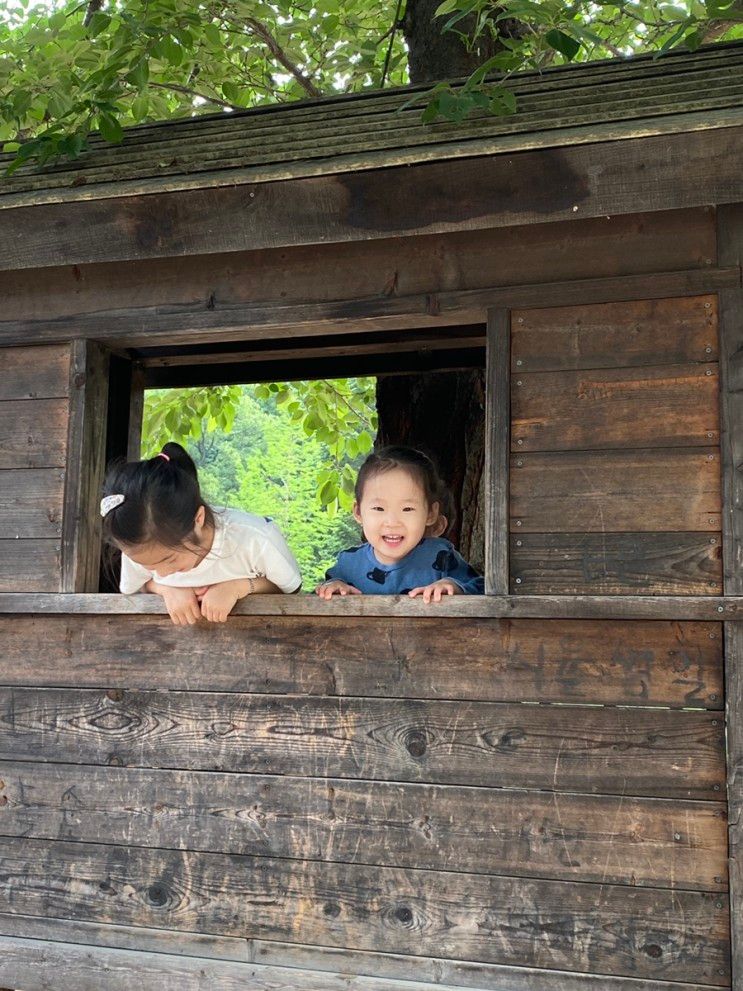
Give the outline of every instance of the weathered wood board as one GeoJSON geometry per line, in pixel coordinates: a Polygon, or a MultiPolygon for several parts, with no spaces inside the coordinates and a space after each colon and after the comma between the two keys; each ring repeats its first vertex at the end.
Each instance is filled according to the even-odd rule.
{"type": "Polygon", "coordinates": [[[605,620],[496,620],[488,619],[355,617],[353,624],[338,616],[239,616],[224,625],[200,624],[187,630],[175,627],[167,616],[143,615],[0,615],[0,684],[8,686],[169,690],[177,688],[195,691],[522,702],[577,702],[597,704],[692,707],[722,709],[722,632],[721,623],[605,620]]]}
{"type": "Polygon", "coordinates": [[[727,904],[715,893],[528,879],[252,857],[7,838],[0,849],[0,870],[10,881],[0,892],[0,910],[27,914],[187,930],[211,934],[282,939],[333,946],[405,952],[487,962],[660,979],[695,981],[724,987],[729,980],[727,904]]]}

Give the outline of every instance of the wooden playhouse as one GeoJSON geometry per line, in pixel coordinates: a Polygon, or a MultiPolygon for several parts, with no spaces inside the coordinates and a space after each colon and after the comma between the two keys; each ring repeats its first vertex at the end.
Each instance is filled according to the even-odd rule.
{"type": "Polygon", "coordinates": [[[517,78],[518,115],[425,127],[400,92],[370,94],[136,128],[119,148],[98,144],[80,161],[41,172],[21,171],[0,183],[0,982],[25,991],[276,989],[391,991],[458,987],[494,991],[696,991],[743,986],[743,503],[743,167],[743,46],[731,44],[689,54],[562,69],[517,78]],[[138,448],[142,390],[148,386],[477,366],[487,362],[487,596],[452,600],[436,608],[380,597],[323,603],[310,596],[249,598],[224,627],[174,628],[156,598],[99,594],[98,498],[105,459],[138,448]]]}

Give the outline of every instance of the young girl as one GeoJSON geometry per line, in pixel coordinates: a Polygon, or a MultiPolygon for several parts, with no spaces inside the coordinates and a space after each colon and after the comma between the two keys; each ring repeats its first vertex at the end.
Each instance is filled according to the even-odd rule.
{"type": "Polygon", "coordinates": [[[355,488],[354,517],[362,527],[367,543],[342,552],[337,562],[326,574],[326,581],[317,586],[316,593],[327,600],[335,594],[406,594],[412,597],[422,595],[424,602],[440,601],[443,595],[484,594],[484,581],[454,548],[450,542],[438,536],[448,525],[444,512],[449,512],[446,491],[431,460],[418,450],[402,447],[387,447],[369,456],[360,469],[355,488]]]}
{"type": "Polygon", "coordinates": [[[160,594],[175,625],[193,624],[202,617],[213,622],[224,622],[237,601],[250,593],[296,592],[302,583],[299,569],[279,529],[270,519],[233,509],[212,510],[202,499],[195,464],[181,445],[169,442],[157,456],[137,462],[113,463],[107,474],[101,506],[104,540],[122,551],[120,590],[124,595],[142,591],[160,594]]]}

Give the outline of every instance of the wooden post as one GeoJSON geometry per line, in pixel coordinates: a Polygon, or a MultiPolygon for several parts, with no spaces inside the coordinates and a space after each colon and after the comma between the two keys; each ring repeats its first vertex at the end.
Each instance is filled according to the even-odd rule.
{"type": "Polygon", "coordinates": [[[509,591],[509,474],[510,450],[510,309],[489,309],[487,325],[485,464],[485,588],[488,595],[507,595],[509,591]]]}
{"type": "Polygon", "coordinates": [[[71,345],[70,380],[70,401],[62,533],[62,590],[66,592],[94,592],[98,590],[100,550],[100,526],[99,503],[104,470],[107,416],[109,355],[100,345],[90,341],[74,340],[71,345]]]}
{"type": "MultiPolygon", "coordinates": [[[[723,549],[724,593],[728,595],[743,595],[743,289],[731,289],[720,292],[720,353],[722,433],[721,440],[723,499],[723,549]]],[[[743,991],[743,931],[740,926],[743,915],[743,622],[727,622],[725,626],[725,678],[727,757],[727,787],[729,834],[729,866],[732,974],[732,991],[743,991]]],[[[740,265],[743,258],[743,204],[718,208],[718,255],[732,265],[740,265]]]]}

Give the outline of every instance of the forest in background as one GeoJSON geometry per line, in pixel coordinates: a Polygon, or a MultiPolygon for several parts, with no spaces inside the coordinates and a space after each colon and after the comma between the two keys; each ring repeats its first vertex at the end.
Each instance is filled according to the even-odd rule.
{"type": "MultiPolygon", "coordinates": [[[[335,560],[339,551],[360,542],[361,533],[348,508],[348,501],[322,504],[317,477],[333,465],[338,473],[355,473],[367,454],[358,451],[351,457],[345,446],[338,456],[335,449],[317,438],[317,431],[307,432],[304,418],[293,418],[277,400],[278,393],[256,386],[239,387],[233,422],[224,426],[205,418],[190,424],[193,428],[188,436],[177,430],[171,438],[184,444],[196,462],[204,498],[212,505],[239,508],[252,513],[272,517],[285,535],[301,569],[304,590],[309,591],[324,578],[325,571],[335,560]]],[[[149,456],[161,446],[162,436],[153,427],[153,415],[162,405],[163,393],[148,393],[143,431],[142,456],[149,456]]]]}

